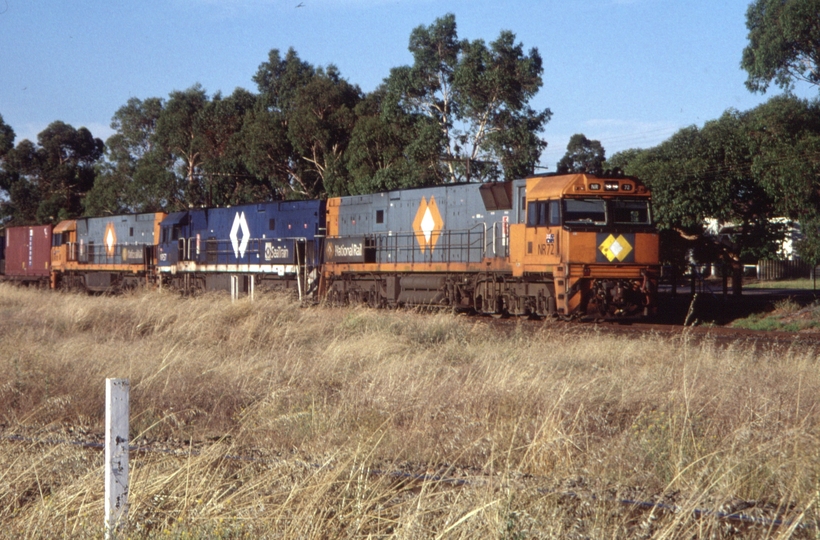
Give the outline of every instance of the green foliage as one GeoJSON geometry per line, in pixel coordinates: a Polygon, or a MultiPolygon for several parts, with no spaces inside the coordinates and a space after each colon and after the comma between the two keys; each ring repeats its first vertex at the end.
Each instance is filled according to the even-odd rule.
{"type": "Polygon", "coordinates": [[[557,172],[561,173],[574,172],[585,172],[593,174],[600,174],[604,171],[605,151],[599,140],[591,140],[582,134],[575,134],[570,138],[565,156],[557,163],[557,172]]]}
{"type": "Polygon", "coordinates": [[[11,128],[0,130],[3,134],[2,174],[0,174],[0,189],[6,192],[8,199],[0,207],[2,215],[10,217],[14,223],[55,223],[63,219],[78,216],[82,211],[82,199],[94,182],[94,165],[102,156],[104,145],[100,139],[93,137],[89,130],[83,127],[78,129],[57,120],[38,135],[38,145],[24,139],[14,149],[9,146],[11,128]]]}
{"type": "Polygon", "coordinates": [[[420,147],[427,149],[439,148],[443,165],[430,163],[432,174],[441,181],[492,180],[500,176],[517,177],[532,173],[538,157],[547,144],[537,135],[552,115],[549,110],[535,111],[527,105],[542,84],[542,60],[536,48],[524,53],[522,44],[515,42],[515,34],[504,30],[497,40],[488,45],[482,40],[459,40],[454,15],[448,14],[428,26],[419,26],[411,33],[409,47],[414,59],[413,65],[394,68],[385,82],[386,92],[383,112],[389,115],[401,115],[426,126],[431,121],[438,130],[417,129],[415,135],[420,147]]]}
{"type": "Polygon", "coordinates": [[[246,165],[251,172],[265,179],[280,198],[317,197],[346,194],[349,177],[344,156],[356,122],[355,107],[362,98],[360,89],[344,80],[336,67],[316,68],[301,60],[293,49],[289,50],[283,59],[276,49],[270,51],[268,61],[261,64],[254,79],[260,91],[259,104],[252,112],[245,129],[246,165]]]}
{"type": "Polygon", "coordinates": [[[423,185],[433,185],[440,182],[436,167],[441,150],[441,135],[436,125],[425,117],[382,112],[386,90],[383,86],[368,95],[357,105],[355,112],[357,119],[346,154],[347,167],[350,174],[350,182],[347,187],[349,194],[362,194],[423,185]]]}
{"type": "Polygon", "coordinates": [[[156,123],[154,137],[159,147],[173,159],[174,171],[185,184],[185,204],[200,204],[204,202],[205,192],[204,186],[200,182],[201,177],[199,173],[204,159],[203,151],[204,113],[208,100],[205,90],[198,84],[184,91],[175,91],[171,93],[156,123]]]}
{"type": "Polygon", "coordinates": [[[14,144],[15,134],[12,128],[4,122],[2,115],[0,115],[0,160],[10,150],[13,148],[14,144]]]}
{"type": "Polygon", "coordinates": [[[204,106],[200,123],[202,133],[200,141],[203,160],[201,167],[200,183],[205,194],[206,204],[223,206],[270,199],[274,195],[269,185],[259,178],[251,174],[247,166],[244,151],[245,146],[243,132],[244,125],[249,113],[256,105],[257,96],[243,89],[237,88],[232,95],[225,97],[218,93],[204,106]]]}
{"type": "Polygon", "coordinates": [[[98,166],[97,175],[94,185],[84,200],[85,214],[90,215],[109,215],[127,212],[146,212],[183,207],[184,198],[172,170],[173,160],[170,154],[162,151],[155,139],[156,124],[163,110],[164,102],[159,98],[149,98],[142,100],[132,98],[114,114],[111,125],[116,132],[106,142],[106,160],[98,166]]]}
{"type": "Polygon", "coordinates": [[[803,234],[796,246],[801,257],[808,262],[820,262],[820,102],[801,100],[791,96],[778,96],[749,112],[749,132],[751,149],[754,156],[752,168],[755,176],[769,195],[776,201],[777,211],[782,215],[800,223],[803,234]]]}
{"type": "Polygon", "coordinates": [[[820,85],[820,25],[817,18],[820,13],[820,0],[754,0],[747,10],[746,21],[749,43],[743,52],[741,67],[750,74],[745,84],[751,91],[764,92],[772,81],[785,90],[793,89],[795,81],[803,81],[815,85],[820,85]]]}
{"type": "MultiPolygon", "coordinates": [[[[777,243],[784,235],[784,225],[772,219],[777,215],[775,198],[754,173],[753,164],[756,153],[752,143],[750,114],[729,110],[720,119],[707,122],[702,129],[692,126],[681,130],[659,146],[642,152],[631,152],[627,155],[614,157],[613,161],[625,164],[626,172],[642,178],[653,191],[653,209],[660,228],[676,232],[679,237],[663,255],[679,257],[689,249],[694,249],[697,260],[705,262],[721,261],[731,266],[737,279],[733,279],[734,293],[739,294],[743,264],[775,253],[777,243]],[[708,219],[717,220],[717,229],[710,236],[705,234],[708,219]]],[[[681,265],[680,259],[669,261],[681,265]]]]}
{"type": "Polygon", "coordinates": [[[745,318],[734,321],[731,326],[758,331],[776,331],[797,332],[815,329],[820,327],[820,312],[816,304],[804,307],[789,298],[776,303],[772,312],[755,314],[745,318]]]}

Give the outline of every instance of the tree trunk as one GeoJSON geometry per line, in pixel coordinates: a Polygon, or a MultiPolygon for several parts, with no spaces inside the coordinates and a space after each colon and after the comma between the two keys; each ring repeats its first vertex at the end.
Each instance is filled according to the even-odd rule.
{"type": "Polygon", "coordinates": [[[733,296],[740,296],[742,293],[742,284],[744,267],[742,263],[738,261],[732,261],[732,292],[733,296]]]}

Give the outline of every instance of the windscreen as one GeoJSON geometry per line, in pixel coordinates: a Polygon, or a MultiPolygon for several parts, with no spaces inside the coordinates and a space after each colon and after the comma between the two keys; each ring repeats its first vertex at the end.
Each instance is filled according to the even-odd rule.
{"type": "Polygon", "coordinates": [[[570,225],[606,225],[606,204],[604,199],[564,199],[564,223],[570,225]]]}
{"type": "Polygon", "coordinates": [[[612,220],[614,224],[650,225],[651,221],[648,200],[612,199],[611,206],[612,220]]]}

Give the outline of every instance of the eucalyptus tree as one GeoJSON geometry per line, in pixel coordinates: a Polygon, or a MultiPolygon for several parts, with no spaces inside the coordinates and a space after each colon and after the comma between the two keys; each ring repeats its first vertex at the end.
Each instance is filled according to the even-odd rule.
{"type": "Polygon", "coordinates": [[[99,138],[95,138],[85,126],[77,129],[61,121],[55,121],[38,134],[37,145],[26,139],[9,149],[9,138],[12,132],[2,128],[3,138],[2,173],[0,177],[0,188],[8,194],[8,200],[3,205],[3,213],[19,223],[55,223],[63,219],[81,215],[83,198],[94,182],[94,166],[103,154],[104,144],[99,138]]]}
{"type": "Polygon", "coordinates": [[[585,172],[593,174],[600,174],[604,171],[605,154],[605,150],[599,140],[590,140],[583,134],[576,134],[571,137],[567,146],[567,152],[557,164],[556,168],[558,173],[575,172],[585,172]]]}
{"type": "Polygon", "coordinates": [[[268,60],[261,64],[253,79],[259,90],[258,102],[249,114],[244,130],[247,168],[254,174],[263,179],[280,198],[299,198],[346,194],[349,177],[346,164],[345,155],[356,121],[355,108],[363,97],[360,89],[346,81],[335,66],[315,67],[299,58],[297,53],[290,48],[283,58],[276,49],[270,51],[268,60]]]}
{"type": "Polygon", "coordinates": [[[207,187],[203,184],[202,167],[205,158],[203,132],[206,107],[209,101],[206,91],[197,84],[185,90],[171,92],[156,122],[153,138],[159,149],[173,160],[172,170],[183,187],[183,204],[197,205],[206,203],[207,187]]]}
{"type": "Polygon", "coordinates": [[[820,0],[754,0],[747,9],[746,22],[748,30],[748,44],[743,51],[741,67],[749,73],[746,85],[752,91],[765,92],[772,81],[785,90],[793,89],[795,81],[802,81],[820,87],[820,0]]]}
{"type": "Polygon", "coordinates": [[[199,172],[206,202],[210,205],[229,205],[270,199],[274,196],[268,187],[250,172],[246,164],[243,128],[249,114],[255,108],[257,96],[246,90],[238,88],[230,96],[224,97],[218,92],[204,105],[198,124],[198,128],[200,132],[198,140],[201,157],[199,172]]]}
{"type": "Polygon", "coordinates": [[[106,140],[105,160],[99,164],[94,185],[84,200],[85,213],[89,215],[108,215],[126,212],[148,212],[185,207],[185,194],[173,171],[174,160],[171,153],[164,151],[156,142],[156,126],[164,107],[164,100],[154,97],[145,99],[132,98],[114,114],[110,127],[116,131],[106,140]]]}
{"type": "Polygon", "coordinates": [[[542,85],[542,58],[535,47],[526,53],[511,31],[502,31],[497,39],[488,45],[482,40],[459,40],[454,15],[447,14],[429,26],[419,26],[412,31],[408,45],[414,61],[412,65],[394,68],[385,82],[386,94],[384,109],[388,114],[398,112],[424,125],[432,123],[438,130],[417,129],[417,143],[424,147],[438,147],[440,151],[439,163],[430,165],[440,182],[496,179],[501,176],[518,177],[532,173],[546,142],[537,135],[552,115],[548,108],[537,112],[528,105],[542,85]]]}
{"type": "Polygon", "coordinates": [[[347,166],[350,176],[348,191],[352,194],[361,194],[426,185],[433,185],[439,183],[436,169],[441,153],[440,133],[437,125],[425,117],[408,115],[394,108],[385,107],[386,86],[382,85],[368,95],[355,107],[356,121],[346,155],[347,166]]]}
{"type": "Polygon", "coordinates": [[[5,154],[14,147],[15,133],[12,127],[6,124],[1,114],[0,117],[0,159],[2,159],[5,154]]]}

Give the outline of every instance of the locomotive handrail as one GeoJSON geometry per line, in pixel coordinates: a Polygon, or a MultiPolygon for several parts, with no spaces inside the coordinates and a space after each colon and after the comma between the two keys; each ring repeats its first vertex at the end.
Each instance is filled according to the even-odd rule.
{"type": "Polygon", "coordinates": [[[416,261],[421,249],[417,244],[417,232],[409,231],[398,233],[373,233],[365,237],[369,245],[365,247],[373,250],[374,262],[384,263],[391,262],[457,262],[477,262],[487,255],[486,224],[482,223],[473,226],[467,229],[453,230],[435,230],[430,232],[438,237],[438,246],[423,250],[421,261],[416,261]],[[473,253],[478,252],[477,257],[473,253]],[[455,254],[461,255],[456,258],[455,254]]]}
{"type": "Polygon", "coordinates": [[[104,264],[111,265],[134,264],[149,264],[152,259],[151,253],[146,253],[145,248],[153,249],[153,244],[134,242],[136,243],[129,243],[115,244],[111,247],[100,244],[84,244],[76,242],[69,242],[65,244],[66,248],[66,257],[68,262],[77,262],[83,264],[104,264]],[[127,257],[123,259],[123,250],[130,247],[137,247],[142,248],[140,260],[129,261],[127,257]],[[109,251],[114,254],[109,255],[109,251]]]}
{"type": "MultiPolygon", "coordinates": [[[[232,241],[224,238],[220,239],[209,238],[204,240],[205,244],[205,264],[233,264],[232,260],[235,260],[237,264],[244,264],[259,263],[263,260],[261,256],[264,252],[264,243],[267,241],[290,241],[294,243],[294,250],[296,243],[301,242],[307,243],[311,240],[306,237],[286,237],[282,238],[249,238],[245,251],[237,258],[232,241]]],[[[190,260],[199,260],[201,252],[192,257],[191,255],[190,260]]],[[[282,264],[282,261],[277,263],[264,263],[267,264],[282,264]]],[[[194,236],[189,240],[194,240],[194,236]]],[[[307,256],[307,251],[303,255],[307,256]]],[[[309,264],[306,266],[313,266],[309,264]]]]}

